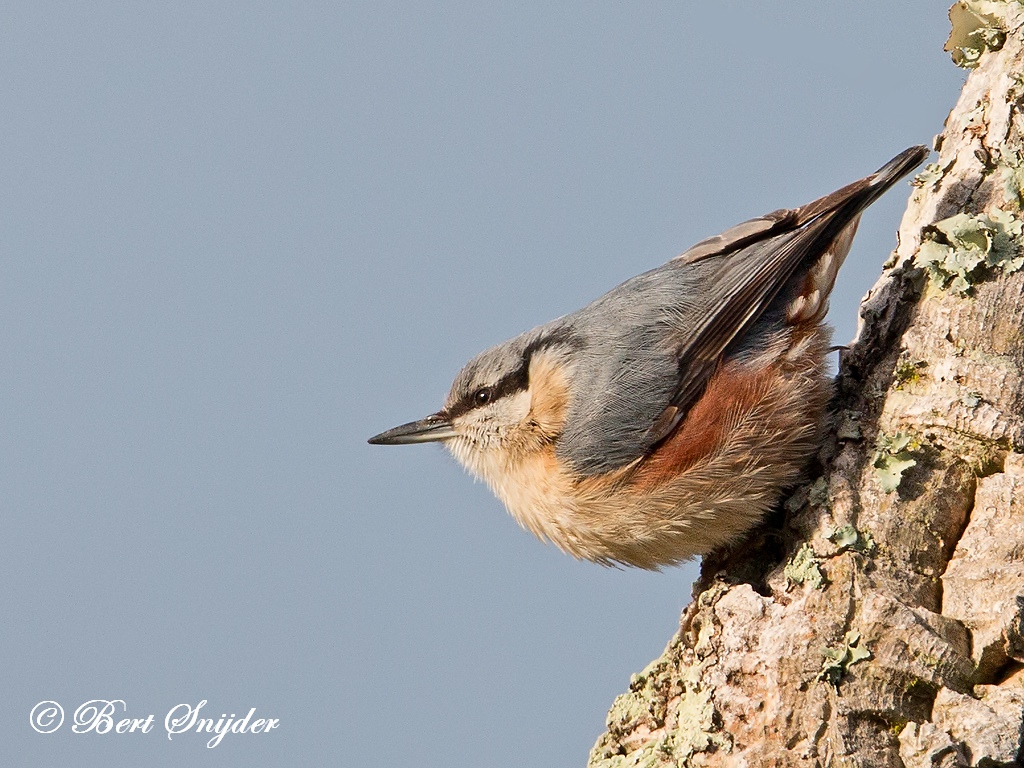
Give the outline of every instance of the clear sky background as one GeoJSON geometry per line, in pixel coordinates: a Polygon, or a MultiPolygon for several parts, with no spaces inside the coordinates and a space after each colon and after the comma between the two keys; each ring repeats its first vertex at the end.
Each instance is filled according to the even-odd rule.
{"type": "MultiPolygon", "coordinates": [[[[689,598],[694,566],[652,574],[579,563],[521,531],[484,486],[475,483],[438,447],[379,448],[364,443],[374,432],[437,410],[460,365],[481,349],[586,303],[623,280],[742,219],[810,200],[876,169],[898,151],[938,134],[965,76],[941,50],[948,28],[945,2],[665,2],[51,3],[5,3],[0,26],[0,616],[3,655],[0,737],[7,765],[557,767],[583,765],[614,697],[667,643],[689,598]],[[169,708],[206,699],[211,715],[248,712],[282,721],[269,735],[229,735],[215,750],[191,732],[168,741],[161,726],[169,708]],[[79,703],[123,698],[129,717],[156,716],[150,734],[72,734],[70,719],[79,703]],[[53,735],[30,729],[29,710],[44,698],[61,702],[69,720],[53,735]]],[[[854,335],[857,303],[889,254],[909,188],[902,184],[868,212],[832,303],[837,342],[854,335]]]]}

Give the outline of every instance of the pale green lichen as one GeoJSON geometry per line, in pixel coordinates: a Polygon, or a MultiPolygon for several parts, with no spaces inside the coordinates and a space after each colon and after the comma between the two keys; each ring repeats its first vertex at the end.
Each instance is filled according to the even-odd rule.
{"type": "Polygon", "coordinates": [[[921,372],[929,364],[925,361],[913,361],[908,358],[902,357],[897,363],[893,373],[893,388],[897,390],[901,390],[910,386],[918,382],[921,378],[921,372]]]}
{"type": "Polygon", "coordinates": [[[961,397],[960,402],[967,407],[972,409],[977,407],[984,401],[981,393],[975,391],[971,391],[961,397]]]}
{"type": "Polygon", "coordinates": [[[918,264],[926,269],[934,285],[941,289],[963,294],[970,293],[973,285],[981,280],[995,268],[1007,273],[1017,272],[1024,264],[1024,256],[1021,252],[1021,243],[1024,221],[1006,211],[997,210],[985,215],[957,214],[934,224],[925,229],[922,242],[915,258],[918,264]]]}
{"type": "Polygon", "coordinates": [[[874,552],[877,546],[869,532],[862,532],[852,525],[847,524],[834,529],[827,537],[831,541],[837,546],[839,553],[850,550],[866,555],[874,552]]]}
{"type": "Polygon", "coordinates": [[[867,648],[860,646],[860,634],[854,631],[848,631],[844,637],[843,644],[838,647],[824,649],[822,667],[818,679],[838,688],[840,682],[850,666],[858,662],[872,658],[872,654],[867,648]]]}
{"type": "Polygon", "coordinates": [[[985,12],[986,7],[993,4],[977,0],[962,0],[951,7],[949,14],[952,28],[944,49],[950,53],[955,64],[965,68],[977,68],[980,57],[987,51],[997,51],[1002,48],[1006,36],[997,17],[985,12]]]}
{"type": "Polygon", "coordinates": [[[661,748],[665,756],[671,756],[679,766],[687,765],[687,759],[697,753],[731,748],[731,737],[715,725],[715,710],[710,687],[696,690],[687,690],[679,700],[676,713],[677,720],[675,729],[664,738],[661,748]]]}
{"type": "Polygon", "coordinates": [[[648,714],[648,704],[642,697],[631,691],[617,696],[609,710],[607,721],[609,727],[624,728],[645,718],[648,714]]]}
{"type": "Polygon", "coordinates": [[[642,747],[625,755],[619,754],[608,755],[604,754],[592,754],[588,764],[589,768],[656,768],[663,767],[666,763],[659,755],[655,753],[651,744],[646,744],[642,747]]]}
{"type": "Polygon", "coordinates": [[[911,182],[911,186],[920,187],[929,186],[940,180],[943,176],[945,171],[944,167],[936,162],[925,164],[921,172],[914,176],[911,182]]]}
{"type": "Polygon", "coordinates": [[[897,490],[902,480],[903,474],[918,463],[913,455],[921,449],[920,441],[910,435],[902,432],[898,432],[892,436],[880,434],[878,438],[877,449],[872,463],[878,476],[881,487],[887,493],[891,493],[897,490]]]}
{"type": "Polygon", "coordinates": [[[608,713],[607,722],[609,730],[618,729],[630,729],[642,722],[648,722],[657,726],[664,718],[665,714],[661,705],[662,697],[658,694],[666,685],[672,669],[663,656],[653,661],[641,672],[631,677],[629,691],[616,697],[608,713]]]}
{"type": "Polygon", "coordinates": [[[665,688],[673,683],[673,668],[662,659],[631,679],[630,691],[617,697],[608,716],[608,732],[629,733],[644,724],[652,737],[624,754],[621,750],[628,749],[606,735],[599,739],[591,753],[589,765],[593,768],[651,768],[668,766],[687,767],[696,754],[732,748],[731,736],[720,728],[711,689],[700,682],[700,667],[692,667],[682,673],[677,683],[683,687],[672,696],[671,713],[664,711],[665,688]]]}
{"type": "Polygon", "coordinates": [[[804,543],[786,565],[783,572],[786,579],[791,585],[808,584],[815,589],[819,589],[824,586],[825,578],[820,566],[821,560],[815,554],[810,545],[804,543]]]}
{"type": "Polygon", "coordinates": [[[710,621],[703,621],[700,625],[693,647],[694,654],[699,659],[703,659],[714,653],[713,639],[715,634],[715,630],[714,623],[710,621]]]}
{"type": "MultiPolygon", "coordinates": [[[[1000,152],[998,167],[1002,175],[1003,189],[1003,201],[1019,209],[1024,201],[1024,152],[1003,146],[1000,152]]],[[[1010,75],[1015,79],[1015,86],[1011,86],[1008,97],[1011,101],[1019,101],[1024,93],[1024,78],[1020,75],[1015,73],[1010,75]]]]}

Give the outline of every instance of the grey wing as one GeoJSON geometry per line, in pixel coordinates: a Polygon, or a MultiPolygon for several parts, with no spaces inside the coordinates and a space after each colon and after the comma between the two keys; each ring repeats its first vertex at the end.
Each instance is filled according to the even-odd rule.
{"type": "MultiPolygon", "coordinates": [[[[669,269],[700,272],[710,295],[693,299],[707,311],[687,313],[687,327],[669,361],[659,351],[638,357],[633,368],[629,359],[615,361],[615,368],[622,372],[617,401],[588,420],[578,419],[565,456],[584,474],[590,475],[613,470],[645,455],[678,426],[701,393],[727,348],[750,329],[799,269],[828,249],[839,233],[888,188],[922,162],[929,152],[924,146],[907,149],[874,174],[800,208],[778,211],[739,225],[688,250],[651,276],[669,269]],[[667,362],[675,366],[666,389],[667,362]],[[629,407],[623,394],[638,398],[629,407]]],[[[630,334],[632,344],[656,345],[657,337],[644,338],[644,328],[630,334]]],[[[698,281],[692,278],[686,282],[691,288],[698,281]]]]}
{"type": "Polygon", "coordinates": [[[588,476],[615,470],[647,454],[679,425],[714,371],[726,347],[762,314],[785,280],[779,279],[779,262],[794,249],[787,234],[749,245],[726,260],[703,257],[699,263],[672,262],[628,281],[567,320],[576,329],[586,331],[586,345],[575,353],[571,404],[556,451],[579,473],[588,476]]]}

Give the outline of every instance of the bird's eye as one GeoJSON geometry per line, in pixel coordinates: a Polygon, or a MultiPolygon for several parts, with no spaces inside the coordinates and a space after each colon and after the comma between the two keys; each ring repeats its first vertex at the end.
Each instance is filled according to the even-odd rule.
{"type": "Polygon", "coordinates": [[[482,406],[490,402],[492,397],[492,393],[490,388],[485,387],[476,391],[473,396],[473,401],[475,406],[482,406]]]}

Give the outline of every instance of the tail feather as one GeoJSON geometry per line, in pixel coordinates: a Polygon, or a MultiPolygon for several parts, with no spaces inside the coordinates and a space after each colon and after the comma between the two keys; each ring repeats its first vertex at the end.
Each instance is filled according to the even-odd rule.
{"type": "Polygon", "coordinates": [[[815,239],[824,246],[806,270],[802,285],[787,310],[787,318],[791,323],[818,322],[825,316],[828,308],[828,300],[838,272],[850,249],[862,212],[898,181],[919,165],[929,153],[927,146],[919,145],[908,149],[898,155],[873,174],[795,210],[796,227],[807,227],[808,231],[820,229],[815,239]]]}
{"type": "Polygon", "coordinates": [[[887,190],[921,163],[930,151],[925,145],[919,145],[903,151],[874,173],[794,210],[796,226],[801,226],[826,213],[835,212],[848,206],[858,212],[863,210],[873,203],[887,190]]]}
{"type": "Polygon", "coordinates": [[[861,212],[870,205],[901,178],[918,166],[931,151],[925,146],[921,145],[906,149],[873,174],[852,183],[816,200],[794,209],[781,209],[736,225],[719,234],[701,241],[675,258],[684,263],[692,263],[709,258],[727,255],[745,246],[783,232],[799,228],[826,214],[833,214],[837,222],[843,222],[831,233],[833,237],[861,212]]]}

